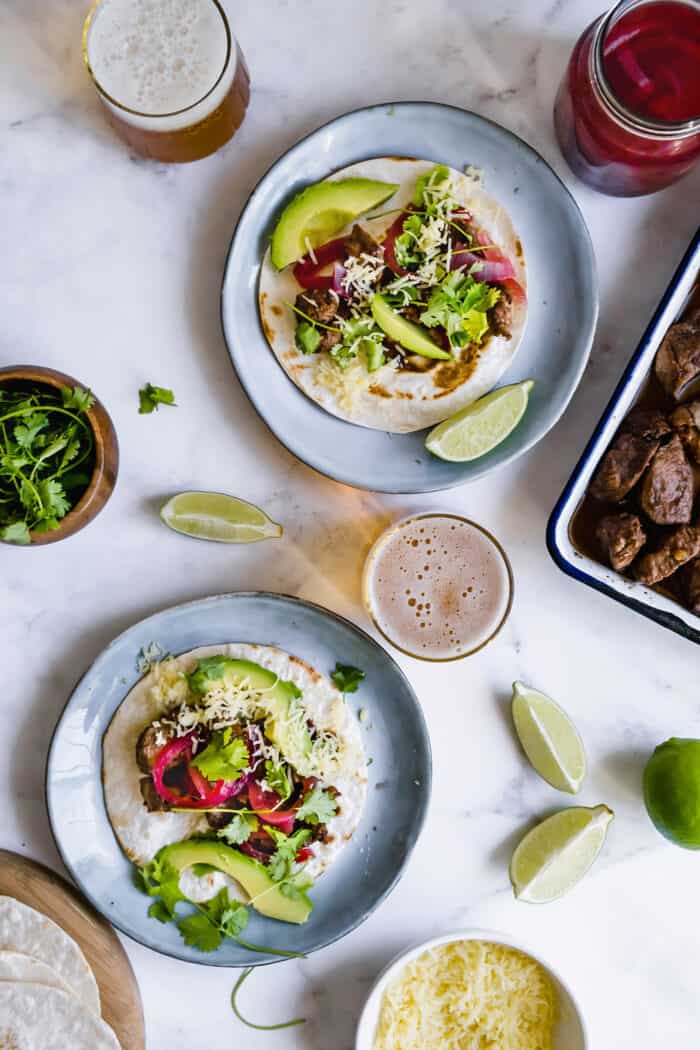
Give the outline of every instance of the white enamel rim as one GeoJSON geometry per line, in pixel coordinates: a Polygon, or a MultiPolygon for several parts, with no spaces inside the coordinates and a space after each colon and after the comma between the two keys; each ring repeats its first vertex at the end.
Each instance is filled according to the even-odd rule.
{"type": "Polygon", "coordinates": [[[387,986],[409,962],[432,948],[460,941],[477,940],[500,944],[523,952],[541,965],[552,980],[561,1006],[571,1012],[579,1023],[582,1038],[565,1046],[554,1043],[554,1050],[590,1050],[590,1043],[586,1026],[581,1008],[572,990],[553,966],[523,943],[507,934],[492,930],[471,928],[433,938],[412,947],[396,956],[378,976],[368,996],[357,1026],[355,1044],[355,1050],[373,1050],[375,1032],[379,1016],[382,998],[387,986]]]}

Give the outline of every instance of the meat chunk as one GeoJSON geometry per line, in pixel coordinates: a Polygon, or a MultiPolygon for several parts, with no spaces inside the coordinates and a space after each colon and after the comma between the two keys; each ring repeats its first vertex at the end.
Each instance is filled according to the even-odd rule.
{"type": "Polygon", "coordinates": [[[642,437],[648,441],[658,441],[671,434],[672,429],[666,416],[659,410],[655,408],[636,407],[630,412],[621,426],[620,430],[642,437]]]}
{"type": "Polygon", "coordinates": [[[495,305],[488,311],[487,315],[490,327],[494,334],[510,339],[512,334],[512,300],[506,291],[501,290],[501,295],[495,305]]]}
{"type": "Polygon", "coordinates": [[[671,423],[679,435],[688,454],[696,463],[700,464],[700,398],[687,404],[679,406],[673,413],[671,417],[671,423]]]}
{"type": "Polygon", "coordinates": [[[683,592],[690,610],[700,616],[700,558],[697,558],[686,566],[683,571],[683,592]]]}
{"type": "Polygon", "coordinates": [[[160,797],[156,790],[152,779],[149,775],[140,779],[140,789],[144,804],[149,812],[164,812],[169,811],[170,807],[168,803],[160,797]]]}
{"type": "Polygon", "coordinates": [[[638,561],[635,568],[635,575],[640,581],[649,586],[656,584],[666,579],[687,563],[700,556],[700,526],[683,525],[678,527],[668,534],[656,551],[643,555],[638,561]]]}
{"type": "Polygon", "coordinates": [[[296,299],[295,307],[313,321],[328,324],[334,320],[338,314],[340,302],[339,297],[331,289],[309,289],[299,294],[296,299]]]}
{"type": "Polygon", "coordinates": [[[655,357],[655,372],[666,392],[677,400],[681,400],[686,389],[693,382],[700,379],[700,325],[688,322],[681,322],[671,326],[665,336],[655,357]]]}
{"type": "Polygon", "coordinates": [[[685,454],[682,442],[677,434],[669,442],[658,449],[644,478],[641,495],[641,505],[650,519],[658,525],[686,524],[691,521],[694,495],[693,472],[685,454]]]}
{"type": "Polygon", "coordinates": [[[599,523],[596,530],[596,537],[603,551],[613,568],[617,571],[622,571],[630,565],[646,542],[646,536],[639,517],[633,514],[623,513],[604,517],[599,523]]]}
{"type": "Polygon", "coordinates": [[[354,224],[351,232],[346,239],[345,244],[346,251],[349,256],[358,257],[362,255],[367,255],[378,258],[383,258],[383,247],[366,231],[359,224],[354,224]]]}
{"type": "Polygon", "coordinates": [[[664,414],[655,409],[637,408],[630,413],[623,422],[611,446],[603,458],[589,489],[591,495],[602,501],[615,503],[624,499],[641,477],[658,449],[661,438],[672,432],[664,414]]]}
{"type": "Polygon", "coordinates": [[[146,774],[150,773],[158,755],[166,743],[170,742],[175,735],[175,728],[155,722],[145,728],[138,738],[136,746],[136,759],[139,769],[146,774]]]}

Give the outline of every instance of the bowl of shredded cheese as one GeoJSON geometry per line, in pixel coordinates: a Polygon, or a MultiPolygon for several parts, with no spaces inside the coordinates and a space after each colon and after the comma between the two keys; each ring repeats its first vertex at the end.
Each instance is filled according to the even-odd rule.
{"type": "Polygon", "coordinates": [[[355,1049],[365,1050],[494,1050],[588,1050],[589,1043],[583,1018],[572,992],[552,968],[507,936],[490,931],[467,930],[432,939],[399,955],[379,976],[369,996],[358,1025],[355,1049]]]}

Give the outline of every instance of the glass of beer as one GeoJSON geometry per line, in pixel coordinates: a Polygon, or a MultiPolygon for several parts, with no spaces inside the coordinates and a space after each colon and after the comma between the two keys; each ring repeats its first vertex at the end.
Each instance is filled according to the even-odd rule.
{"type": "Polygon", "coordinates": [[[183,163],[199,159],[213,153],[229,140],[243,120],[249,99],[249,78],[245,61],[219,0],[96,0],[86,19],[83,32],[83,56],[109,120],[120,137],[136,152],[158,161],[183,163]]]}
{"type": "Polygon", "coordinates": [[[397,521],[377,539],[367,557],[363,577],[363,600],[370,618],[383,637],[403,653],[426,661],[441,662],[461,659],[479,651],[498,634],[510,613],[513,597],[513,575],[507,556],[498,541],[480,525],[456,514],[435,512],[422,514],[397,521]]]}

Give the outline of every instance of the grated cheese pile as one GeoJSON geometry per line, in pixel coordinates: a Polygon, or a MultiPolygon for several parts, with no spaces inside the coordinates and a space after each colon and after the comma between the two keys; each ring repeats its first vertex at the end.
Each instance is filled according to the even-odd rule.
{"type": "Polygon", "coordinates": [[[552,1034],[555,1017],[555,994],[551,982],[541,966],[533,959],[511,948],[481,941],[459,941],[434,948],[412,961],[388,987],[383,997],[373,1050],[552,1050],[552,1034]]]}

